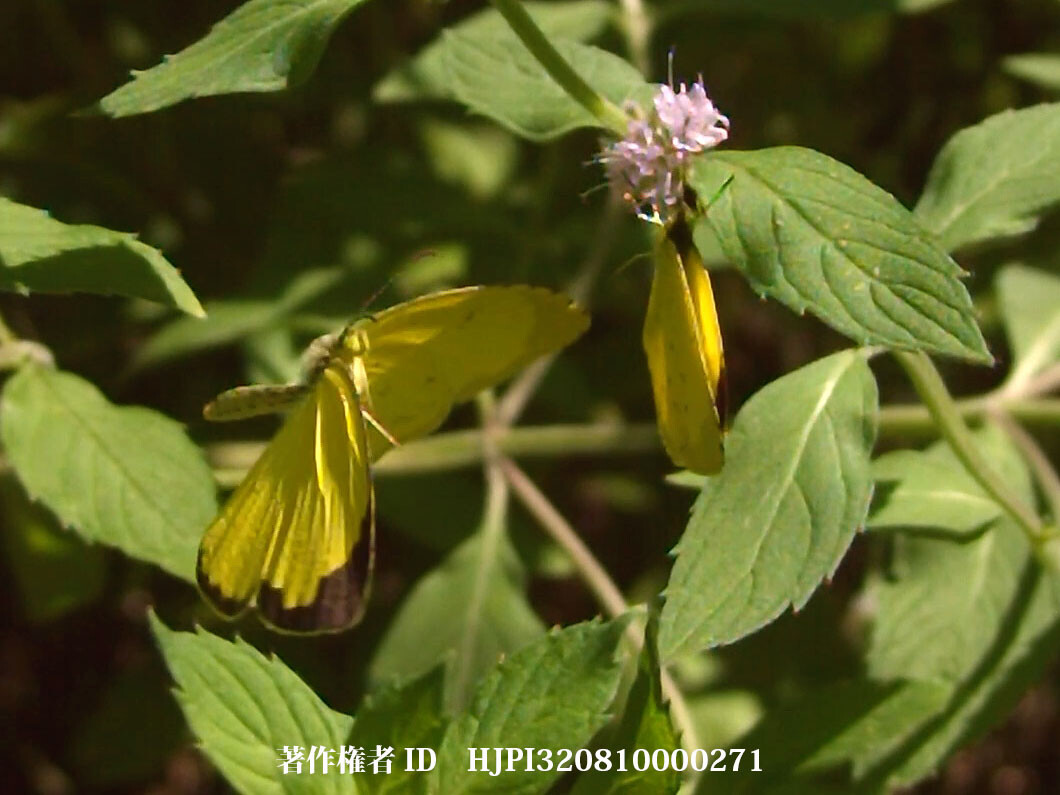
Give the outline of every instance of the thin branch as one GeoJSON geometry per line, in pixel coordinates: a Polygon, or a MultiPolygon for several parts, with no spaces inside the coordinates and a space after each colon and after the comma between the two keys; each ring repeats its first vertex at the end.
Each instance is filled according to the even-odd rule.
{"type": "Polygon", "coordinates": [[[632,62],[645,77],[649,76],[651,65],[651,54],[650,47],[653,30],[653,21],[646,9],[642,0],[620,0],[623,14],[622,19],[622,26],[627,42],[632,62]]]}
{"type": "MultiPolygon", "coordinates": [[[[604,568],[566,520],[527,475],[510,459],[501,456],[499,465],[513,492],[555,542],[567,552],[583,580],[594,594],[607,615],[614,619],[627,612],[629,606],[621,592],[604,568]]],[[[660,669],[660,682],[663,692],[671,707],[672,718],[682,734],[682,739],[688,751],[699,747],[699,742],[684,695],[666,669],[660,669]]],[[[640,649],[641,635],[632,625],[627,631],[627,637],[636,649],[640,649]]]]}
{"type": "Polygon", "coordinates": [[[576,101],[597,118],[601,125],[609,129],[619,136],[626,135],[628,118],[624,112],[590,86],[584,80],[552,45],[518,0],[489,0],[531,53],[554,80],[576,101]]]}
{"type": "Polygon", "coordinates": [[[1033,437],[1018,423],[1003,411],[997,410],[991,412],[991,416],[1008,434],[1019,448],[1034,474],[1050,507],[1053,523],[1060,521],[1060,477],[1044,452],[1033,437]]]}

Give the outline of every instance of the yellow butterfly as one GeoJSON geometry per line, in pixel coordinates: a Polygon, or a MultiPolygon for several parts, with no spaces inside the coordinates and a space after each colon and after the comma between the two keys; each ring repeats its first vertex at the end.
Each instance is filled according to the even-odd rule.
{"type": "Polygon", "coordinates": [[[722,342],[709,276],[693,241],[690,227],[682,213],[667,224],[659,234],[654,251],[654,274],[643,333],[643,342],[651,375],[659,429],[665,448],[674,463],[695,472],[708,475],[717,473],[722,468],[725,407],[725,375],[722,342]]]}
{"type": "Polygon", "coordinates": [[[369,465],[394,445],[432,432],[444,421],[452,406],[505,379],[540,356],[563,348],[588,328],[588,316],[564,297],[543,289],[526,286],[464,288],[432,294],[386,309],[315,342],[308,351],[309,371],[304,385],[240,387],[221,394],[203,410],[207,419],[223,421],[291,408],[284,424],[202,537],[196,576],[204,596],[223,615],[234,619],[255,604],[264,622],[281,632],[337,632],[355,625],[363,614],[372,574],[374,538],[374,499],[369,465]]]}

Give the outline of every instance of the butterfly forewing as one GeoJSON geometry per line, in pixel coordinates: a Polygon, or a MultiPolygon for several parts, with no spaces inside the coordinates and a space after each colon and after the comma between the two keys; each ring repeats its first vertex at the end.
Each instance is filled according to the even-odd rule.
{"type": "Polygon", "coordinates": [[[721,344],[709,281],[698,257],[686,262],[669,234],[661,234],[656,246],[654,273],[643,336],[653,387],[659,430],[668,454],[675,464],[702,474],[716,474],[723,464],[721,419],[716,401],[717,389],[721,379],[721,344]],[[704,322],[703,315],[709,310],[710,318],[704,322]],[[697,293],[698,300],[693,299],[693,287],[697,293]]]}
{"type": "MultiPolygon", "coordinates": [[[[508,378],[540,356],[564,347],[587,329],[589,317],[565,297],[547,290],[526,286],[470,287],[433,294],[387,309],[361,324],[369,348],[362,355],[369,392],[366,399],[377,421],[402,443],[430,433],[443,422],[455,403],[471,399],[475,394],[508,378]]],[[[375,429],[368,429],[373,460],[391,446],[375,429]]],[[[348,349],[339,355],[351,359],[348,349]]]]}

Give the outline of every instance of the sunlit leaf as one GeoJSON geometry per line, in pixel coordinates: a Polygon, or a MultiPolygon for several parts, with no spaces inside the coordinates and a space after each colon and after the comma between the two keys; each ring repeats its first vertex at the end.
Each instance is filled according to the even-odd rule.
{"type": "Polygon", "coordinates": [[[484,542],[484,534],[480,532],[461,544],[436,568],[428,573],[414,586],[391,623],[372,660],[370,677],[376,681],[417,676],[453,652],[447,702],[459,704],[473,684],[503,656],[514,651],[540,635],[545,629],[527,601],[521,568],[517,556],[505,537],[495,545],[484,542]]]}
{"type": "Polygon", "coordinates": [[[1016,265],[1004,267],[998,274],[995,283],[1001,313],[1015,360],[1009,375],[1009,381],[1023,382],[1060,359],[1060,278],[1047,272],[1016,265]]]}
{"type": "MultiPolygon", "coordinates": [[[[372,97],[379,102],[397,102],[426,99],[452,99],[453,95],[449,85],[450,80],[445,63],[447,50],[453,43],[445,37],[438,37],[423,49],[410,61],[387,74],[376,84],[372,97]]],[[[615,16],[615,7],[602,0],[567,0],[560,2],[525,2],[523,6],[548,38],[560,37],[574,41],[588,41],[600,35],[615,16]]],[[[499,36],[511,36],[511,31],[507,23],[494,8],[485,8],[448,29],[460,33],[472,40],[487,43],[499,36]]]]}
{"type": "Polygon", "coordinates": [[[75,375],[28,364],[5,384],[0,407],[0,435],[7,456],[30,496],[46,504],[64,524],[76,529],[84,538],[119,548],[132,557],[153,563],[183,579],[193,580],[196,551],[201,534],[216,510],[215,487],[210,471],[199,449],[189,440],[180,424],[154,411],[140,407],[119,407],[112,404],[91,384],[75,375]]]}
{"type": "Polygon", "coordinates": [[[315,68],[334,29],[344,17],[365,0],[250,0],[216,24],[203,38],[154,67],[133,74],[133,80],[99,100],[98,106],[105,114],[117,117],[149,112],[192,98],[239,92],[264,92],[281,90],[305,81],[315,68]]]}
{"type": "Polygon", "coordinates": [[[738,415],[727,442],[727,460],[721,474],[711,480],[695,504],[690,522],[675,550],[677,557],[669,582],[660,622],[660,655],[664,661],[705,648],[733,642],[775,619],[788,607],[801,608],[821,582],[832,574],[865,518],[872,489],[869,458],[876,432],[877,394],[875,381],[861,351],[845,351],[819,360],[773,382],[751,398],[738,415]]]}
{"type": "Polygon", "coordinates": [[[1002,67],[1006,72],[1035,84],[1043,88],[1055,91],[1060,90],[1060,55],[1053,53],[1023,53],[1015,55],[1008,56],[1002,60],[1002,67]]]}
{"type": "Polygon", "coordinates": [[[469,771],[469,748],[503,747],[549,749],[555,763],[558,749],[577,749],[585,745],[605,722],[621,676],[621,667],[615,660],[616,649],[627,622],[621,620],[605,623],[592,621],[552,631],[499,663],[477,688],[465,713],[455,718],[445,734],[431,791],[451,795],[475,792],[520,795],[545,792],[560,773],[553,771],[525,771],[525,764],[495,776],[469,771]]]}
{"type": "MultiPolygon", "coordinates": [[[[360,774],[356,776],[359,792],[363,795],[381,795],[385,793],[407,793],[414,795],[427,792],[428,776],[421,772],[406,769],[401,749],[426,748],[438,750],[447,722],[444,711],[444,692],[445,666],[439,666],[420,678],[400,685],[391,685],[368,697],[357,713],[348,744],[359,747],[370,748],[380,745],[397,749],[401,762],[387,775],[360,774]]],[[[413,762],[418,765],[419,759],[414,754],[413,762]]]]}
{"type": "Polygon", "coordinates": [[[962,271],[894,197],[846,166],[816,151],[794,147],[784,147],[747,152],[716,152],[696,160],[689,182],[701,198],[717,196],[704,217],[717,234],[727,257],[742,270],[755,290],[778,300],[800,313],[807,310],[861,344],[878,344],[952,355],[983,362],[992,361],[975,320],[972,302],[960,278],[962,271]]]}
{"type": "Polygon", "coordinates": [[[198,629],[194,632],[172,631],[152,614],[150,625],[177,686],[176,698],[204,753],[239,792],[266,795],[285,793],[354,793],[351,775],[340,775],[336,766],[325,775],[318,760],[312,773],[309,768],[309,750],[314,746],[337,750],[344,745],[354,719],[329,709],[307,685],[277,657],[267,657],[239,638],[231,642],[198,629]],[[301,747],[305,756],[300,773],[283,774],[278,762],[284,760],[283,747],[301,747]]]}
{"type": "Polygon", "coordinates": [[[177,271],[159,251],[139,241],[134,234],[118,232],[96,226],[66,224],[50,217],[47,212],[0,197],[0,290],[53,293],[84,292],[142,298],[170,306],[197,317],[203,316],[203,310],[194,294],[177,271]]]}
{"type": "Polygon", "coordinates": [[[873,508],[867,522],[868,527],[875,529],[916,528],[944,533],[968,534],[976,532],[1000,515],[1001,508],[954,457],[945,443],[939,443],[927,452],[900,450],[888,453],[873,461],[873,473],[877,486],[873,508]]]}
{"type": "Polygon", "coordinates": [[[950,139],[936,158],[915,212],[919,220],[937,235],[946,249],[951,250],[982,240],[1022,233],[1034,227],[1040,215],[1060,201],[1060,102],[999,113],[978,124],[960,131],[950,139]]]}

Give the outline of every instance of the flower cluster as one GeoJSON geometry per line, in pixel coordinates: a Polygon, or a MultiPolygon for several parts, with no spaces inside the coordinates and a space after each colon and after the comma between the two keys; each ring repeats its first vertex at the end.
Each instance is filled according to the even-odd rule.
{"type": "Polygon", "coordinates": [[[663,222],[682,203],[685,173],[692,156],[712,147],[728,139],[728,118],[719,113],[707,95],[701,79],[689,87],[682,83],[676,92],[671,85],[660,85],[654,97],[652,111],[646,115],[639,107],[631,108],[631,116],[625,137],[605,147],[598,159],[606,165],[610,184],[642,214],[650,208],[652,217],[663,222]]]}

